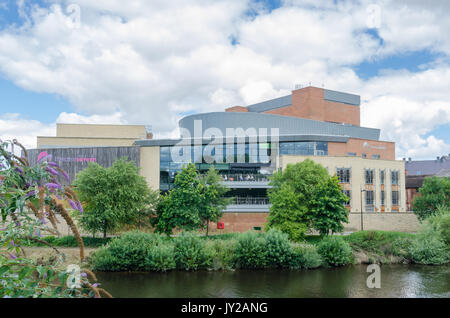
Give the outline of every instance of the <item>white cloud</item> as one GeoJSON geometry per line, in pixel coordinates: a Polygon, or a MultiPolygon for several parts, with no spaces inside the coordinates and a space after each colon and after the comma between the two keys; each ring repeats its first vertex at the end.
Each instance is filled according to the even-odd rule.
{"type": "MultiPolygon", "coordinates": [[[[450,141],[425,136],[448,119],[450,95],[450,68],[445,60],[428,65],[419,73],[386,71],[379,76],[366,81],[359,78],[350,67],[365,60],[378,59],[393,54],[426,49],[448,57],[450,53],[450,20],[445,17],[448,7],[448,1],[434,1],[432,7],[419,1],[366,0],[333,2],[324,0],[284,1],[284,6],[270,12],[247,1],[201,0],[185,2],[122,0],[77,0],[81,10],[80,28],[72,28],[66,8],[72,1],[54,0],[48,9],[21,1],[20,15],[28,21],[21,27],[10,26],[0,32],[0,72],[25,89],[62,95],[74,105],[76,113],[59,115],[58,121],[152,124],[156,137],[174,136],[178,121],[185,113],[216,111],[235,105],[244,105],[287,94],[297,82],[360,94],[362,98],[362,124],[381,128],[383,138],[397,141],[397,156],[432,157],[445,152],[450,141]],[[375,2],[381,9],[379,34],[383,39],[383,43],[365,32],[370,16],[367,7],[375,2]],[[250,5],[261,14],[253,19],[244,14],[250,5]],[[238,45],[231,45],[231,37],[239,41],[238,45]]],[[[48,126],[35,122],[38,131],[48,126]]]]}

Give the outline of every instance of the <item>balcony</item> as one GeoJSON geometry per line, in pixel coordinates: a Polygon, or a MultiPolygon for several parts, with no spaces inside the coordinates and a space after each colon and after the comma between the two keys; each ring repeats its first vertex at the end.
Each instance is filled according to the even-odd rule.
{"type": "Polygon", "coordinates": [[[239,212],[243,213],[247,212],[269,212],[270,204],[268,197],[233,197],[231,204],[227,206],[223,212],[239,212]]]}
{"type": "Polygon", "coordinates": [[[269,179],[271,175],[255,174],[226,174],[222,176],[222,184],[230,188],[272,188],[269,184],[270,180],[269,179]]]}

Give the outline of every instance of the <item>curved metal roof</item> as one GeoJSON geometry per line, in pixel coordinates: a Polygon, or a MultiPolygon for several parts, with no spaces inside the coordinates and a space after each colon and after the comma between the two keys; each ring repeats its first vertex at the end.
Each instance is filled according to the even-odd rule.
{"type": "Polygon", "coordinates": [[[196,114],[184,117],[179,122],[179,126],[188,130],[193,138],[194,134],[194,121],[201,121],[202,134],[207,128],[217,128],[221,130],[224,136],[226,136],[226,128],[241,128],[245,130],[254,127],[257,131],[261,128],[266,128],[269,135],[271,128],[279,128],[279,136],[288,135],[312,135],[341,136],[372,140],[379,140],[380,130],[345,124],[338,124],[300,118],[269,114],[265,114],[248,112],[213,112],[209,113],[196,114]]]}

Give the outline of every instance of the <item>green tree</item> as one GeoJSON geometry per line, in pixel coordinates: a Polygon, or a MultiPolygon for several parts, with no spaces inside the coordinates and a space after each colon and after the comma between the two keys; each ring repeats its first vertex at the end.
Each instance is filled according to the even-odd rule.
{"type": "Polygon", "coordinates": [[[339,232],[343,230],[343,222],[348,222],[348,212],[344,205],[348,198],[343,194],[337,178],[329,176],[327,170],[320,165],[308,159],[294,165],[290,164],[282,171],[275,173],[271,182],[272,188],[268,193],[271,204],[270,213],[268,219],[267,228],[276,228],[288,234],[291,239],[297,241],[303,238],[308,229],[314,229],[318,231],[323,235],[327,235],[330,232],[339,232]]]}
{"type": "Polygon", "coordinates": [[[201,181],[203,186],[204,192],[203,203],[200,210],[200,218],[206,228],[206,236],[208,236],[209,230],[209,222],[218,222],[222,216],[222,212],[225,207],[230,203],[230,199],[225,198],[225,194],[229,191],[227,187],[221,184],[222,179],[213,166],[208,170],[207,174],[201,176],[201,181]]]}
{"type": "Polygon", "coordinates": [[[113,231],[126,224],[141,226],[145,221],[150,219],[158,198],[157,192],[150,190],[147,185],[145,178],[139,175],[138,170],[134,163],[123,158],[118,160],[109,168],[105,168],[95,163],[90,163],[87,168],[80,172],[74,182],[74,185],[81,201],[85,204],[85,211],[80,216],[80,224],[86,230],[91,232],[95,235],[96,231],[102,231],[105,238],[108,232],[113,231]]]}
{"type": "Polygon", "coordinates": [[[203,176],[199,174],[194,164],[188,164],[175,178],[174,187],[168,194],[164,195],[156,211],[156,218],[153,219],[153,223],[157,232],[164,233],[170,235],[175,228],[191,231],[201,228],[208,228],[208,221],[217,221],[221,216],[222,210],[227,202],[223,197],[226,190],[220,183],[220,178],[215,170],[210,170],[207,174],[203,176]]]}
{"type": "Polygon", "coordinates": [[[415,197],[412,203],[413,207],[413,212],[418,216],[419,220],[423,220],[430,216],[435,214],[439,206],[444,207],[450,208],[450,178],[444,177],[435,177],[427,177],[425,178],[422,186],[419,190],[419,195],[415,197]]]}

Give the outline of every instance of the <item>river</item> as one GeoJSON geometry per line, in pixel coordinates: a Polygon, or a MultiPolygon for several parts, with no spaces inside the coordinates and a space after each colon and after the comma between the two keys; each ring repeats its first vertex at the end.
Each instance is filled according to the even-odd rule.
{"type": "Polygon", "coordinates": [[[195,272],[175,271],[164,273],[132,273],[96,272],[97,276],[103,287],[115,297],[166,297],[170,298],[207,297],[223,297],[227,298],[244,297],[273,297],[277,298],[292,297],[332,297],[347,298],[368,297],[372,298],[381,297],[393,298],[402,297],[441,297],[450,298],[450,266],[389,265],[381,265],[381,288],[367,288],[366,281],[369,274],[366,265],[357,265],[338,268],[322,268],[314,270],[247,270],[225,271],[199,271],[195,272]]]}

